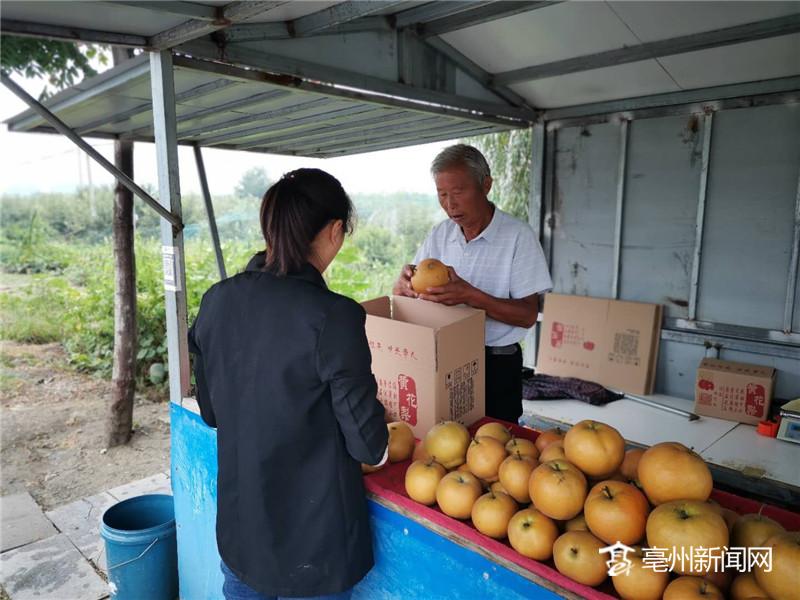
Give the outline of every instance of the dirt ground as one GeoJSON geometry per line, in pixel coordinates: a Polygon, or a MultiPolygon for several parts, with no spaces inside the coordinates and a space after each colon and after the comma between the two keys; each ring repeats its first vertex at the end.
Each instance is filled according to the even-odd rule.
{"type": "Polygon", "coordinates": [[[59,344],[32,345],[3,341],[0,345],[0,442],[0,491],[4,495],[27,490],[45,510],[169,469],[169,415],[167,401],[137,396],[134,409],[134,434],[129,444],[123,447],[105,449],[104,426],[105,407],[111,392],[110,382],[70,370],[64,351],[59,344]]]}

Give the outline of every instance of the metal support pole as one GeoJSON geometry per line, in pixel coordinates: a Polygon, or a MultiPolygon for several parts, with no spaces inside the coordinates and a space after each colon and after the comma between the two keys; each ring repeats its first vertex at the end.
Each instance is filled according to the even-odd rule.
{"type": "Polygon", "coordinates": [[[200,144],[194,144],[194,152],[197,168],[206,210],[218,269],[221,280],[227,278],[225,266],[218,232],[217,225],[203,160],[200,144]]]}
{"type": "Polygon", "coordinates": [[[172,214],[140,187],[124,173],[118,169],[91,146],[47,108],[28,94],[5,73],[0,73],[0,79],[5,87],[7,88],[56,129],[60,133],[69,139],[97,162],[123,185],[140,198],[173,226],[177,228],[183,228],[180,217],[172,214]]]}
{"type": "MultiPolygon", "coordinates": [[[[164,273],[170,396],[172,402],[180,403],[188,394],[190,382],[188,347],[188,337],[183,234],[162,220],[161,225],[161,235],[164,273]]],[[[180,194],[174,78],[171,52],[167,51],[150,53],[152,102],[159,188],[159,196],[166,209],[179,217],[182,213],[180,194]]]]}
{"type": "Polygon", "coordinates": [[[543,224],[542,233],[543,248],[548,265],[552,273],[553,261],[553,247],[554,229],[556,225],[556,216],[554,213],[554,198],[556,182],[556,161],[555,157],[557,150],[557,129],[551,129],[546,132],[545,149],[544,199],[544,215],[545,219],[543,224]]]}
{"type": "Polygon", "coordinates": [[[545,151],[545,127],[543,123],[536,123],[531,130],[531,149],[529,201],[528,214],[529,222],[539,240],[542,236],[542,208],[544,185],[545,151]]]}
{"type": "Polygon", "coordinates": [[[794,218],[794,225],[791,255],[788,276],[783,329],[785,333],[791,332],[793,323],[795,304],[796,290],[798,275],[798,264],[800,256],[800,176],[799,176],[795,203],[794,218]]]}
{"type": "Polygon", "coordinates": [[[611,289],[612,298],[616,299],[619,298],[619,290],[621,262],[624,205],[628,147],[630,121],[626,119],[621,121],[620,128],[620,146],[617,187],[613,255],[612,290],[611,289]]]}
{"type": "Polygon", "coordinates": [[[710,162],[710,156],[713,121],[713,113],[708,112],[703,118],[703,140],[700,182],[696,218],[696,231],[693,255],[690,288],[690,293],[688,311],[688,320],[696,320],[699,285],[706,203],[710,162]]]}
{"type": "MultiPolygon", "coordinates": [[[[542,208],[545,159],[544,155],[545,147],[545,127],[543,123],[536,123],[531,130],[530,165],[530,180],[528,214],[528,220],[538,240],[542,240],[542,208]]],[[[523,361],[524,366],[532,367],[535,365],[538,347],[538,327],[534,326],[526,333],[523,361]]]]}
{"type": "Polygon", "coordinates": [[[684,417],[691,421],[699,420],[700,418],[697,414],[670,406],[665,405],[639,396],[625,393],[625,398],[634,402],[684,417]]]}

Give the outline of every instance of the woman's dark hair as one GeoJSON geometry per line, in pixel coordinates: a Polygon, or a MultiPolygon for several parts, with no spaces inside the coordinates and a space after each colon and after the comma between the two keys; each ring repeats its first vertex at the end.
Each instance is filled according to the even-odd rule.
{"type": "Polygon", "coordinates": [[[321,230],[331,221],[342,220],[346,234],[352,233],[354,212],[352,202],[340,183],[335,177],[320,169],[302,168],[287,173],[267,190],[262,201],[260,213],[261,228],[266,244],[265,270],[280,276],[299,270],[308,260],[312,243],[321,230]]]}

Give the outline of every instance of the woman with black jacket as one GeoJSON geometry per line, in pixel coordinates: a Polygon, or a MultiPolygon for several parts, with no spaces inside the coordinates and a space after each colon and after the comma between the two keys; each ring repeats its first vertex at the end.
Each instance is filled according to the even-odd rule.
{"type": "Polygon", "coordinates": [[[345,235],[351,230],[353,207],[341,184],[332,176],[318,169],[300,169],[286,175],[268,190],[262,202],[260,220],[267,249],[262,266],[252,261],[247,271],[213,285],[205,294],[189,337],[189,347],[194,359],[197,398],[203,420],[218,431],[218,493],[217,540],[225,581],[222,592],[227,600],[278,598],[346,598],[373,565],[371,538],[360,463],[377,464],[386,460],[388,434],[371,367],[371,357],[365,333],[365,311],[357,302],[328,290],[322,275],[342,246],[345,235]]]}

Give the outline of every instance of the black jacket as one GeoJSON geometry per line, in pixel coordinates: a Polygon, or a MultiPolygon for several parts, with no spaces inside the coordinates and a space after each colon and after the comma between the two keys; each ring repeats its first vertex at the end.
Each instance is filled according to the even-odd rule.
{"type": "Polygon", "coordinates": [[[197,398],[203,420],[218,433],[218,490],[217,541],[221,558],[242,581],[266,596],[312,596],[339,593],[355,585],[374,565],[366,502],[359,462],[375,464],[383,458],[388,438],[383,406],[379,403],[364,326],[366,313],[357,302],[328,290],[319,272],[308,264],[299,272],[283,278],[251,269],[214,285],[206,292],[189,335],[189,350],[193,353],[197,398]]]}

